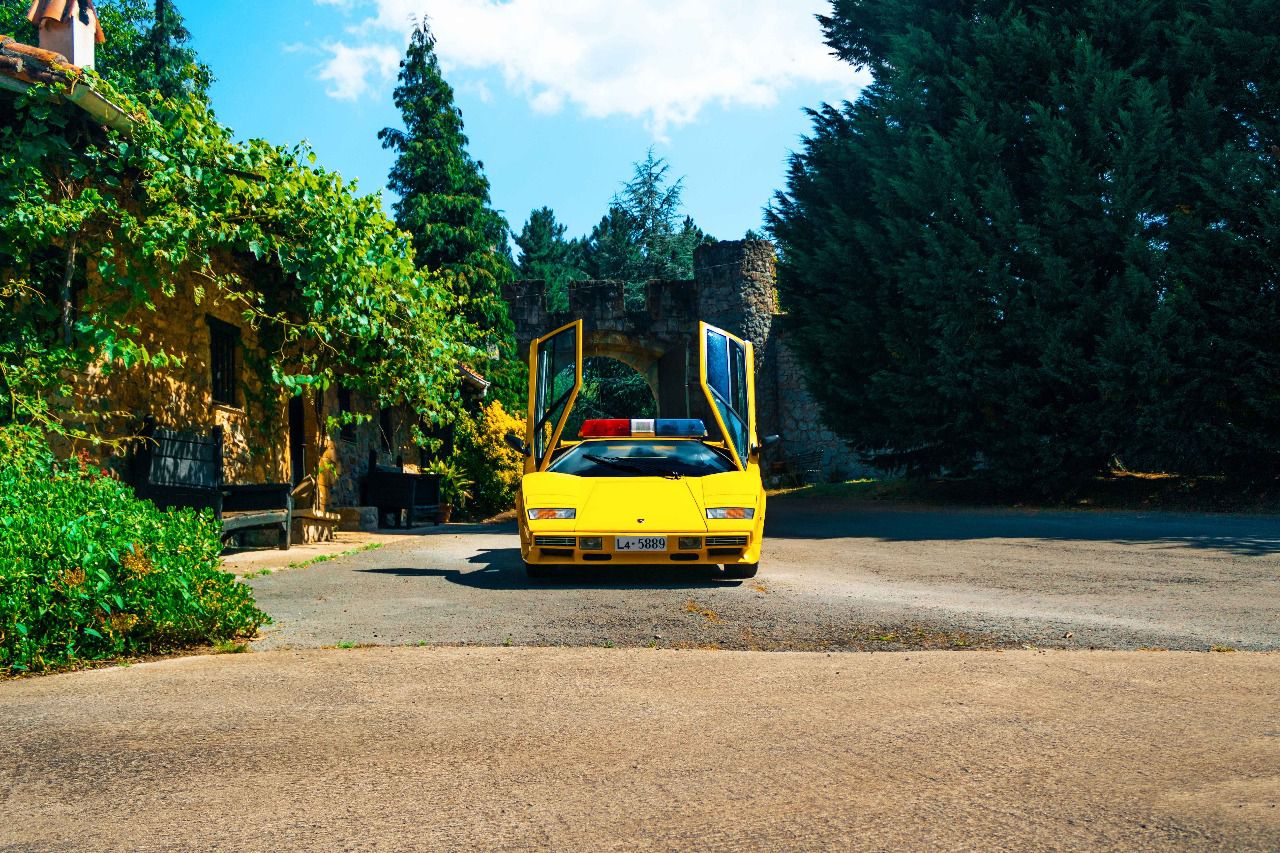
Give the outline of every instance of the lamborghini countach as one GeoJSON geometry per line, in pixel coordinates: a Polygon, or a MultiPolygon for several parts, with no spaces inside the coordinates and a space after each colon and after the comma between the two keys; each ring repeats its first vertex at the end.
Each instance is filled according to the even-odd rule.
{"type": "Polygon", "coordinates": [[[698,383],[709,418],[630,418],[585,420],[575,437],[563,434],[583,380],[583,323],[578,320],[532,342],[530,349],[530,389],[526,436],[509,435],[508,441],[525,455],[525,471],[517,498],[521,555],[530,578],[546,577],[555,566],[710,564],[720,566],[724,578],[746,579],[755,576],[761,556],[766,501],[760,471],[761,445],[756,438],[752,344],[707,323],[698,324],[698,383]]]}

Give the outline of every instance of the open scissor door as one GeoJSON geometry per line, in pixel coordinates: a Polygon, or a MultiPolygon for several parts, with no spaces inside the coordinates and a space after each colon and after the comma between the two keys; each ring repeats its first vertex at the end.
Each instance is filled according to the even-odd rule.
{"type": "Polygon", "coordinates": [[[700,383],[717,424],[739,467],[744,470],[748,465],[755,434],[754,395],[754,356],[752,344],[704,322],[699,323],[699,373],[700,383]]]}
{"type": "Polygon", "coordinates": [[[531,451],[525,471],[543,471],[548,464],[582,384],[582,321],[578,320],[533,341],[530,347],[530,376],[529,407],[526,442],[531,451]]]}

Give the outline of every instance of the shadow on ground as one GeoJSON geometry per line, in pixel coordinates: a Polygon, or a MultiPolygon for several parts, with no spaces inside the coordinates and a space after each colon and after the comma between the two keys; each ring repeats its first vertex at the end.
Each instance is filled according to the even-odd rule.
{"type": "Polygon", "coordinates": [[[937,509],[933,508],[905,509],[850,502],[833,504],[804,499],[775,498],[770,502],[766,533],[771,538],[802,539],[868,538],[886,542],[957,541],[986,539],[1024,539],[1162,545],[1172,548],[1188,547],[1222,551],[1239,556],[1267,556],[1280,553],[1280,516],[1225,516],[1136,512],[937,509]]]}
{"type": "Polygon", "coordinates": [[[494,590],[531,590],[568,587],[588,589],[619,590],[643,588],[686,589],[729,588],[741,586],[741,581],[723,579],[718,566],[686,565],[670,568],[649,566],[559,567],[551,578],[543,580],[529,580],[526,576],[518,548],[481,549],[467,562],[478,567],[470,571],[417,567],[387,567],[356,569],[360,573],[410,578],[441,578],[449,582],[477,589],[494,590]]]}

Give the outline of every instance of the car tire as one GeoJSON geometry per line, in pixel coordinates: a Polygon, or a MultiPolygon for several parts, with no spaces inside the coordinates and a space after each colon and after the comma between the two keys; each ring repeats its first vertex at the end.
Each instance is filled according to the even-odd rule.
{"type": "Polygon", "coordinates": [[[742,564],[725,566],[722,570],[722,577],[731,580],[743,580],[755,577],[759,567],[759,563],[753,564],[742,564]]]}

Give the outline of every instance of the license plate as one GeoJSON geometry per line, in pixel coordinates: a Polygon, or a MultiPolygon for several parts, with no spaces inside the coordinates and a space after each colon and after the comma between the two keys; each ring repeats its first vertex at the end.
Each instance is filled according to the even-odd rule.
{"type": "Polygon", "coordinates": [[[665,551],[667,547],[667,537],[631,537],[615,536],[614,551],[665,551]]]}

